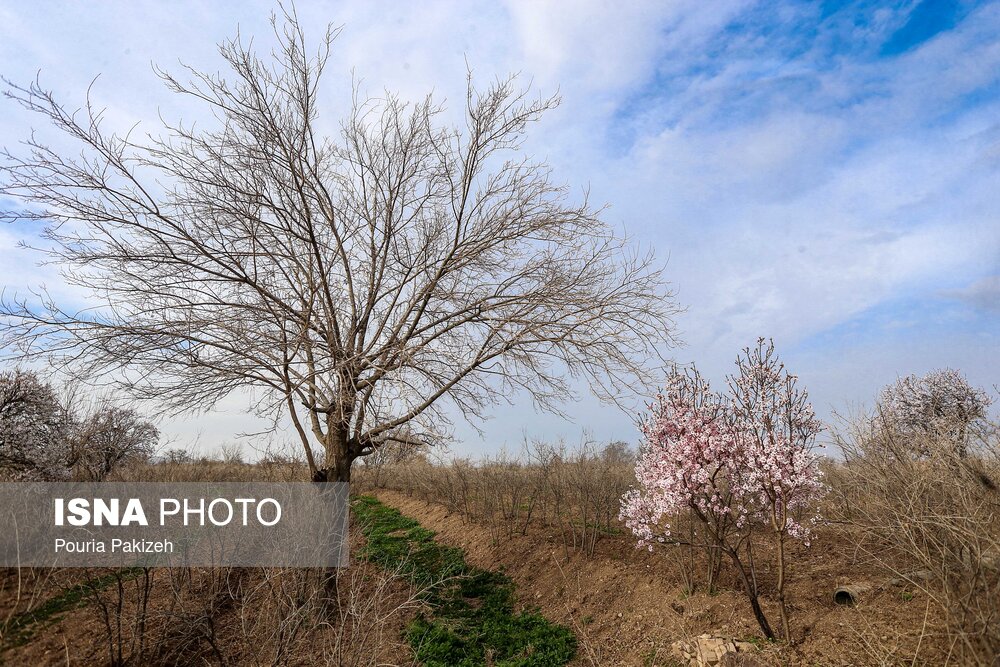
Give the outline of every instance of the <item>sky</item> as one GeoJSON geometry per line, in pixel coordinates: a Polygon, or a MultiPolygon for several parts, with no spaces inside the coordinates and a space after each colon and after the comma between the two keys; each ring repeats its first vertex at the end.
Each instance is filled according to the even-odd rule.
{"type": "MultiPolygon", "coordinates": [[[[1000,3],[954,2],[598,2],[300,2],[295,9],[318,41],[326,23],[341,27],[326,74],[321,121],[333,130],[350,102],[352,77],[374,96],[387,89],[416,100],[431,92],[454,112],[461,111],[467,67],[482,82],[516,71],[541,94],[559,94],[563,102],[534,129],[524,149],[550,162],[557,178],[609,205],[605,220],[666,261],[666,273],[685,312],[678,318],[676,361],[696,364],[717,386],[732,369],[739,350],[761,336],[772,337],[788,368],[798,375],[823,419],[870,405],[879,388],[903,375],[945,367],[960,368],[973,384],[989,388],[1000,382],[1000,21],[1000,3]]],[[[158,129],[158,115],[196,121],[204,111],[164,90],[150,64],[176,69],[179,60],[213,72],[222,65],[213,45],[234,34],[253,35],[260,49],[268,48],[270,2],[0,2],[0,74],[20,83],[38,76],[69,106],[79,105],[95,75],[92,97],[107,110],[108,127],[158,129]]],[[[534,411],[527,396],[497,407],[481,434],[460,422],[452,452],[463,456],[516,448],[524,436],[578,442],[585,431],[595,438],[637,441],[633,415],[599,403],[581,388],[579,399],[566,405],[567,420],[534,411]]],[[[161,429],[179,445],[210,449],[256,427],[236,395],[215,413],[165,421],[161,429]]],[[[9,291],[43,283],[59,295],[59,277],[15,244],[34,230],[0,226],[0,283],[9,291]]],[[[12,147],[30,131],[32,119],[8,101],[0,105],[0,143],[12,147]]]]}

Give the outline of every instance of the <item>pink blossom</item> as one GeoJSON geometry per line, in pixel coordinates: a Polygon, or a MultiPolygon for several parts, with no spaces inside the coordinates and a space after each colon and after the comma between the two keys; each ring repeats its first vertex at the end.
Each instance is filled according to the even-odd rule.
{"type": "Polygon", "coordinates": [[[775,358],[773,346],[760,340],[755,351],[748,348],[738,362],[738,373],[729,379],[729,398],[711,391],[708,384],[696,372],[673,371],[661,396],[650,406],[651,414],[641,427],[643,438],[635,470],[637,486],[623,496],[620,516],[643,547],[670,537],[670,518],[691,511],[697,519],[710,525],[720,540],[726,531],[745,531],[761,525],[770,526],[774,531],[808,543],[810,527],[819,517],[815,514],[807,520],[801,518],[825,491],[813,446],[821,426],[798,383],[775,358]]]}
{"type": "Polygon", "coordinates": [[[684,373],[674,369],[663,392],[650,407],[651,414],[641,427],[643,438],[635,470],[637,487],[623,496],[620,517],[636,536],[640,546],[651,546],[657,537],[662,541],[670,537],[670,518],[684,511],[695,511],[706,516],[721,517],[733,513],[728,490],[724,485],[733,449],[732,442],[733,435],[728,423],[726,409],[722,397],[712,392],[708,384],[696,372],[684,373]]]}

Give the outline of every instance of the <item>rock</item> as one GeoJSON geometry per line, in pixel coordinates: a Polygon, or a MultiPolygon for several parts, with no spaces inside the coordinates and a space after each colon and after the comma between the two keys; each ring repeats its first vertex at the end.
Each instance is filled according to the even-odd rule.
{"type": "Polygon", "coordinates": [[[711,667],[734,664],[735,656],[752,652],[755,648],[751,643],[728,638],[703,634],[690,640],[683,640],[673,643],[672,647],[675,654],[691,667],[711,667]]]}

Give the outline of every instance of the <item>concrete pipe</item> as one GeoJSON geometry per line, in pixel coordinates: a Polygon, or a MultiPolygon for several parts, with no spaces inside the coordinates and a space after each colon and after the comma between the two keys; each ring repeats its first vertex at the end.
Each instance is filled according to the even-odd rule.
{"type": "Polygon", "coordinates": [[[867,583],[853,583],[838,586],[835,591],[833,597],[835,604],[842,605],[852,606],[856,604],[867,594],[871,591],[871,585],[867,583]]]}

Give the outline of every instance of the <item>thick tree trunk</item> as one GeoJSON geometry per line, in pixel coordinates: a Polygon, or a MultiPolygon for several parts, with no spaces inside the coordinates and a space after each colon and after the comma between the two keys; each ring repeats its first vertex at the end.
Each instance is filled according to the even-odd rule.
{"type": "Polygon", "coordinates": [[[328,467],[317,470],[313,477],[313,482],[350,482],[352,465],[353,460],[346,458],[336,460],[328,467]]]}
{"type": "Polygon", "coordinates": [[[318,470],[314,475],[313,481],[320,482],[350,482],[352,465],[357,457],[351,446],[346,428],[331,428],[327,435],[324,445],[326,452],[324,468],[318,470]]]}

